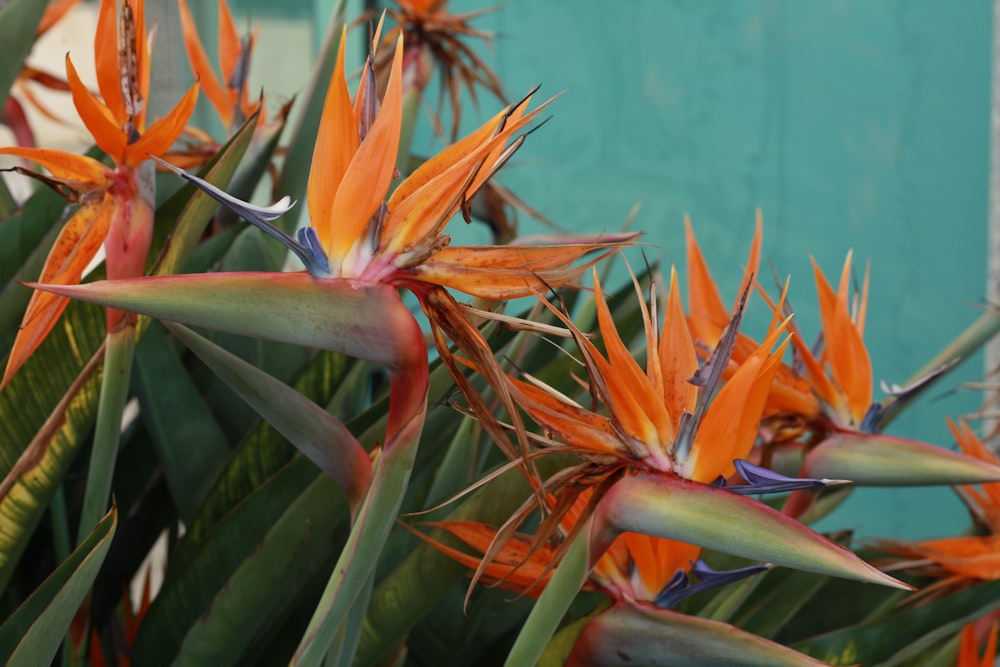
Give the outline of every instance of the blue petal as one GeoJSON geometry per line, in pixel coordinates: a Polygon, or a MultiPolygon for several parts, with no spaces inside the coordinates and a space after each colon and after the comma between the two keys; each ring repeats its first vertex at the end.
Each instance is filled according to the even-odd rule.
{"type": "Polygon", "coordinates": [[[734,465],[738,472],[749,484],[728,486],[723,478],[715,483],[736,493],[744,495],[751,495],[773,493],[781,493],[821,486],[831,486],[849,483],[845,480],[836,480],[787,477],[765,468],[750,463],[741,459],[734,459],[734,465]]]}
{"type": "Polygon", "coordinates": [[[697,593],[735,582],[769,569],[774,566],[767,564],[751,566],[725,571],[716,571],[700,559],[693,563],[691,573],[697,577],[699,583],[690,583],[690,576],[680,571],[675,575],[654,600],[654,604],[662,608],[672,608],[683,599],[697,593]]]}
{"type": "Polygon", "coordinates": [[[154,156],[150,155],[156,161],[192,184],[238,216],[278,241],[299,257],[310,274],[319,278],[331,277],[328,259],[313,228],[305,228],[312,231],[299,230],[296,240],[271,223],[276,220],[295,205],[287,195],[268,207],[255,206],[235,197],[202,179],[176,167],[165,161],[154,156]]]}

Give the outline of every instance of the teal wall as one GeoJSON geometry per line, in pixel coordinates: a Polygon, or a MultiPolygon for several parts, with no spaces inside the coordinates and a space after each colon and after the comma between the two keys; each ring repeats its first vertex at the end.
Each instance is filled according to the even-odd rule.
{"type": "MultiPolygon", "coordinates": [[[[578,231],[617,230],[635,203],[643,204],[633,227],[646,231],[650,255],[682,263],[682,218],[689,212],[719,282],[733,295],[758,206],[765,218],[764,257],[793,278],[793,304],[804,332],[819,331],[808,255],[813,254],[827,273],[836,275],[850,247],[859,261],[872,260],[872,291],[866,335],[877,380],[900,383],[977,316],[984,292],[985,277],[991,2],[981,0],[946,3],[935,0],[754,0],[701,2],[689,0],[508,0],[501,9],[476,21],[477,26],[498,32],[494,52],[483,51],[515,98],[540,83],[542,98],[566,91],[551,107],[552,121],[531,137],[501,180],[560,225],[578,231]]],[[[962,508],[948,490],[859,491],[825,526],[854,527],[864,536],[927,537],[953,533],[967,523],[962,508]]],[[[893,433],[951,445],[942,417],[975,410],[980,398],[972,392],[950,393],[959,380],[980,380],[982,360],[976,358],[893,427],[893,433]]],[[[499,106],[484,94],[481,112],[466,108],[467,129],[499,106]]],[[[452,0],[452,11],[470,11],[494,5],[492,1],[452,0]]],[[[428,134],[414,146],[426,152],[438,146],[428,134]]],[[[332,3],[318,0],[311,6],[320,17],[332,3]]],[[[485,241],[485,231],[469,229],[466,233],[485,241]]]]}
{"type": "MultiPolygon", "coordinates": [[[[827,273],[836,275],[850,247],[858,260],[872,259],[872,289],[867,334],[876,379],[900,383],[977,315],[985,284],[991,2],[944,3],[934,0],[686,2],[660,0],[605,2],[515,0],[480,23],[502,34],[496,41],[497,71],[513,96],[540,82],[546,94],[567,91],[553,106],[551,123],[530,137],[517,166],[502,176],[519,194],[563,226],[593,230],[616,228],[636,201],[643,205],[634,227],[645,231],[665,260],[682,263],[682,216],[689,212],[718,280],[733,294],[758,206],[766,219],[764,255],[793,280],[793,300],[803,331],[819,331],[808,254],[813,254],[827,273]]],[[[925,537],[952,533],[967,520],[949,490],[860,491],[826,526],[855,526],[861,534],[925,537]]],[[[976,409],[980,397],[968,392],[914,407],[892,432],[951,445],[942,417],[976,409]]],[[[981,379],[979,358],[962,368],[962,379],[981,379]]],[[[453,2],[456,11],[483,5],[453,2]]]]}

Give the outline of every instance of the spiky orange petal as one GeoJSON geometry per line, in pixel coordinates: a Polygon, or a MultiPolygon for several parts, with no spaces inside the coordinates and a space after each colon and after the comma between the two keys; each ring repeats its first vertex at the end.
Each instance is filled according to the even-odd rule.
{"type": "MultiPolygon", "coordinates": [[[[229,91],[217,77],[198,34],[197,28],[186,0],[178,0],[182,32],[185,49],[192,69],[202,89],[226,127],[230,125],[232,117],[233,106],[229,91]]],[[[223,24],[221,13],[224,3],[220,1],[220,24],[223,24]]],[[[220,43],[220,54],[224,51],[220,43]]],[[[226,70],[222,68],[224,75],[226,70]]]]}
{"type": "Polygon", "coordinates": [[[357,150],[359,140],[358,132],[344,70],[344,54],[346,39],[346,27],[342,32],[334,72],[327,91],[312,160],[307,190],[307,201],[311,224],[315,227],[322,244],[329,254],[340,231],[332,216],[334,202],[344,176],[357,150]]]}
{"type": "MultiPolygon", "coordinates": [[[[95,256],[107,233],[117,205],[113,195],[106,191],[99,201],[84,205],[64,226],[50,251],[38,282],[52,284],[78,284],[85,269],[95,256]]],[[[12,348],[1,386],[7,383],[43,341],[54,326],[70,299],[47,292],[35,291],[31,298],[12,348]]]]}
{"type": "Polygon", "coordinates": [[[332,206],[331,215],[338,228],[337,233],[328,247],[331,265],[338,259],[345,257],[378,208],[383,203],[394,173],[401,128],[402,98],[401,72],[403,51],[401,39],[397,47],[385,95],[377,116],[346,170],[332,206]]]}
{"type": "MultiPolygon", "coordinates": [[[[124,106],[122,106],[122,116],[118,117],[116,112],[98,101],[81,80],[67,53],[66,60],[67,81],[70,87],[74,104],[81,119],[99,147],[117,163],[122,162],[127,141],[126,134],[122,131],[121,123],[124,119],[124,106]]],[[[119,92],[118,101],[122,100],[119,92]]],[[[102,3],[102,13],[105,8],[102,3]]]]}
{"type": "Polygon", "coordinates": [[[158,120],[145,131],[135,143],[127,145],[124,154],[124,163],[134,166],[148,159],[150,155],[161,156],[172,146],[183,131],[195,108],[199,91],[199,86],[196,82],[189,89],[184,96],[167,116],[158,120]]]}

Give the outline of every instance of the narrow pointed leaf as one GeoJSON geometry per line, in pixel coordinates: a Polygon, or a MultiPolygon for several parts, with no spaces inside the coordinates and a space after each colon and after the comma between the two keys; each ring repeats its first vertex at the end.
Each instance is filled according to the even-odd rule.
{"type": "Polygon", "coordinates": [[[315,279],[304,273],[221,273],[154,277],[98,282],[75,286],[44,286],[50,291],[86,301],[155,317],[242,335],[337,351],[395,368],[401,356],[400,349],[405,344],[396,333],[413,319],[393,287],[361,284],[341,279],[315,279]]]}
{"type": "Polygon", "coordinates": [[[991,581],[953,594],[939,600],[908,609],[899,609],[882,617],[865,622],[844,627],[795,644],[794,648],[817,658],[838,664],[860,663],[867,665],[876,665],[888,660],[898,652],[922,640],[929,635],[945,636],[959,631],[963,626],[1000,608],[1000,581],[991,581]]]}
{"type": "Polygon", "coordinates": [[[583,629],[566,663],[567,667],[624,667],[630,665],[677,667],[700,665],[743,667],[783,667],[814,666],[826,664],[789,648],[748,633],[728,624],[666,610],[632,604],[619,603],[600,614],[583,629]]]}
{"type": "Polygon", "coordinates": [[[56,329],[0,395],[0,472],[4,476],[0,488],[0,588],[6,587],[22,552],[79,449],[88,437],[95,419],[103,351],[99,352],[105,337],[106,326],[104,313],[98,309],[72,303],[64,315],[64,324],[56,329]]]}
{"type": "Polygon", "coordinates": [[[352,514],[363,497],[371,477],[371,462],[367,452],[341,422],[299,392],[186,328],[176,324],[167,324],[169,329],[286,438],[328,475],[346,492],[352,514]]]}
{"type": "Polygon", "coordinates": [[[164,330],[157,325],[147,328],[137,351],[133,383],[139,402],[139,414],[151,436],[172,497],[181,519],[188,524],[219,473],[232,455],[225,435],[181,360],[169,344],[164,330]],[[176,415],[184,415],[179,421],[176,415]]]}
{"type": "Polygon", "coordinates": [[[0,41],[4,46],[4,57],[0,62],[0,109],[5,104],[7,97],[31,50],[36,38],[36,28],[39,24],[48,3],[35,0],[13,0],[4,5],[0,13],[0,41]]]}
{"type": "Polygon", "coordinates": [[[673,477],[640,474],[623,478],[612,487],[596,509],[597,528],[592,544],[592,558],[597,559],[620,533],[627,531],[642,533],[695,544],[752,560],[906,589],[910,587],[867,564],[850,551],[830,541],[797,522],[761,503],[717,487],[708,486],[673,477]]]}
{"type": "Polygon", "coordinates": [[[233,648],[249,646],[253,639],[247,632],[260,632],[266,628],[265,622],[270,621],[294,602],[306,583],[327,567],[335,552],[334,548],[344,531],[343,501],[338,501],[339,492],[332,480],[320,475],[297,498],[267,532],[259,544],[239,565],[214,597],[210,605],[185,634],[174,665],[240,665],[249,658],[233,648]]]}
{"type": "Polygon", "coordinates": [[[291,664],[311,667],[322,664],[329,649],[342,624],[372,575],[379,555],[397,516],[415,459],[422,418],[404,437],[390,446],[386,446],[375,470],[369,492],[358,514],[346,544],[334,568],[332,575],[294,656],[291,664]]]}
{"type": "Polygon", "coordinates": [[[64,638],[76,612],[87,596],[103,562],[117,525],[117,510],[113,508],[80,545],[15,612],[0,628],[0,662],[11,667],[46,665],[51,663],[64,638]]]}
{"type": "Polygon", "coordinates": [[[825,440],[808,453],[802,472],[804,476],[849,479],[857,485],[872,486],[906,486],[970,484],[1000,481],[1000,467],[964,454],[927,444],[890,436],[852,433],[838,433],[825,440]]]}

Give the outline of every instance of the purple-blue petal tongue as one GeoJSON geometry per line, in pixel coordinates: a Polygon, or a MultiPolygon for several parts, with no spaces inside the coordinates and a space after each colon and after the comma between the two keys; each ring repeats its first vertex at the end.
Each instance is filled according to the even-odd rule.
{"type": "Polygon", "coordinates": [[[738,494],[747,495],[752,495],[772,493],[781,493],[821,486],[841,485],[849,482],[845,480],[835,480],[787,477],[765,468],[750,463],[742,459],[734,459],[734,465],[738,472],[748,483],[744,485],[727,485],[722,477],[716,484],[738,494]]]}
{"type": "Polygon", "coordinates": [[[682,600],[691,595],[737,581],[769,569],[774,566],[767,564],[757,565],[725,571],[716,571],[699,558],[692,566],[692,573],[698,578],[698,583],[691,583],[690,575],[679,570],[653,601],[660,608],[672,608],[682,600]]]}

